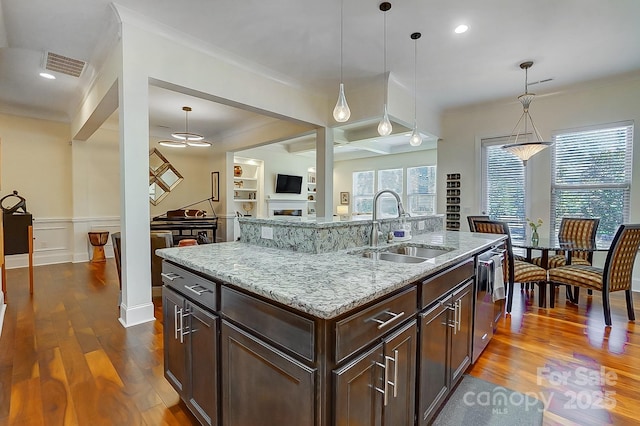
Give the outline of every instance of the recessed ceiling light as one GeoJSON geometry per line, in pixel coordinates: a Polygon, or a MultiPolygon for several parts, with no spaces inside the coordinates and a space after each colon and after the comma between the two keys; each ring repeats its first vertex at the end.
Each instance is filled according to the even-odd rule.
{"type": "Polygon", "coordinates": [[[55,79],[57,78],[53,75],[48,73],[42,72],[39,75],[44,78],[49,79],[55,79]]]}
{"type": "Polygon", "coordinates": [[[464,33],[468,30],[468,26],[463,24],[461,24],[456,27],[454,31],[456,34],[460,34],[464,33]]]}

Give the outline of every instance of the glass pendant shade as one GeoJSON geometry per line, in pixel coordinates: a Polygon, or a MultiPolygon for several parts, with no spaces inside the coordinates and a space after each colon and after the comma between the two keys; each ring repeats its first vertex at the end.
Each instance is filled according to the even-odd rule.
{"type": "Polygon", "coordinates": [[[384,109],[384,113],[383,117],[378,126],[378,131],[379,135],[383,136],[387,136],[391,134],[392,130],[392,125],[389,119],[387,111],[387,107],[385,103],[384,109]]]}
{"type": "Polygon", "coordinates": [[[524,142],[505,145],[502,148],[516,156],[522,160],[525,167],[528,160],[532,157],[552,144],[551,142],[543,142],[540,141],[536,142],[524,142]]]}
{"type": "Polygon", "coordinates": [[[335,107],[333,111],[333,115],[334,119],[338,122],[346,122],[350,117],[350,110],[348,105],[346,99],[344,92],[344,84],[340,82],[339,89],[339,94],[337,102],[335,107]]]}
{"type": "Polygon", "coordinates": [[[420,146],[423,140],[422,137],[417,128],[417,126],[415,126],[409,140],[411,146],[420,146]]]}

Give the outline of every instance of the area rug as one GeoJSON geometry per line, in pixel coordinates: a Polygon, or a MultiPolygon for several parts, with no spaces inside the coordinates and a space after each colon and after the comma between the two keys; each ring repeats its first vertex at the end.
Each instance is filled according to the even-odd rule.
{"type": "Polygon", "coordinates": [[[434,421],[432,425],[449,426],[471,425],[476,426],[482,425],[491,426],[538,426],[543,424],[544,405],[540,400],[533,396],[514,391],[468,375],[464,375],[461,381],[434,421]]]}

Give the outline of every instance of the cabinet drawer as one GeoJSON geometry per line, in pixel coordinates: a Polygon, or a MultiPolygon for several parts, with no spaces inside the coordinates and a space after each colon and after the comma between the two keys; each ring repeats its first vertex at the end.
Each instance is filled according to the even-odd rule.
{"type": "Polygon", "coordinates": [[[442,272],[422,282],[422,299],[421,308],[425,308],[445,294],[451,291],[454,287],[470,278],[474,276],[475,272],[474,263],[474,259],[472,258],[464,262],[442,272]]]}
{"type": "Polygon", "coordinates": [[[232,289],[223,286],[221,290],[221,313],[228,318],[246,327],[262,337],[280,345],[292,351],[307,360],[314,362],[315,340],[315,332],[314,321],[232,289]]]}
{"type": "Polygon", "coordinates": [[[170,263],[164,261],[163,264],[162,278],[164,285],[170,287],[191,300],[211,309],[216,310],[216,285],[215,283],[170,263]]]}
{"type": "Polygon", "coordinates": [[[366,309],[337,322],[335,328],[336,335],[335,350],[336,363],[340,362],[358,350],[411,317],[415,313],[417,304],[417,289],[413,287],[406,291],[384,300],[366,309]]]}

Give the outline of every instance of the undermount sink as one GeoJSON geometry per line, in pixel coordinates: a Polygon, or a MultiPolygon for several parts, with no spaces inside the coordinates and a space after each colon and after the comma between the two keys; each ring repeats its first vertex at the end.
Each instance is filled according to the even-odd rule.
{"type": "Polygon", "coordinates": [[[408,245],[403,245],[401,246],[394,246],[375,251],[355,252],[350,254],[360,255],[364,257],[376,260],[383,260],[398,263],[421,263],[441,255],[448,253],[450,250],[445,249],[431,248],[408,245]]]}
{"type": "Polygon", "coordinates": [[[389,247],[386,251],[390,253],[394,253],[398,254],[430,259],[441,255],[449,252],[449,250],[443,249],[430,248],[410,246],[398,246],[396,247],[389,247]]]}
{"type": "Polygon", "coordinates": [[[389,261],[397,263],[421,263],[427,260],[426,258],[418,257],[402,254],[393,253],[389,252],[372,252],[369,251],[362,253],[362,256],[368,258],[376,260],[382,260],[389,261]]]}

